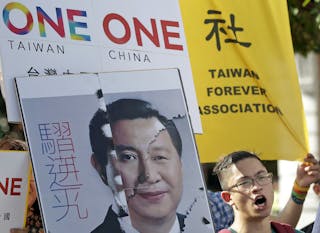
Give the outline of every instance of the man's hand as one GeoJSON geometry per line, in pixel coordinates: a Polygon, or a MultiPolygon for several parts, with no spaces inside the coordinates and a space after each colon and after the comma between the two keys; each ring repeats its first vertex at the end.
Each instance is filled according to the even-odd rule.
{"type": "Polygon", "coordinates": [[[316,182],[320,180],[320,166],[318,162],[312,154],[308,153],[303,162],[298,165],[296,179],[297,184],[302,187],[307,187],[316,182]]]}

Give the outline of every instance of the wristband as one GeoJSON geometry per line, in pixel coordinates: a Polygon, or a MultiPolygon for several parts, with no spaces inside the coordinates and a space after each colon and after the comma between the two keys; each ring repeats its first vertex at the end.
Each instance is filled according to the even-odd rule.
{"type": "Polygon", "coordinates": [[[305,187],[303,187],[299,186],[297,182],[295,180],[291,195],[291,198],[296,204],[301,205],[304,203],[307,193],[309,189],[309,186],[305,187]]]}
{"type": "Polygon", "coordinates": [[[308,192],[308,191],[310,187],[310,186],[303,187],[298,184],[296,180],[295,180],[294,184],[293,189],[298,192],[308,192]]]}

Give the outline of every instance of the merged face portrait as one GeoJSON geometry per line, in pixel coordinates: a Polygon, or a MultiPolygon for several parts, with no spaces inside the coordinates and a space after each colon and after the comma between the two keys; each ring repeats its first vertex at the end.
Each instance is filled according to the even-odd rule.
{"type": "Polygon", "coordinates": [[[179,154],[174,146],[170,136],[164,125],[154,116],[149,118],[140,118],[129,120],[120,120],[111,125],[114,145],[117,155],[117,159],[115,162],[115,166],[121,175],[123,183],[123,188],[126,194],[129,211],[131,218],[144,218],[148,219],[161,218],[167,218],[175,215],[182,193],[182,165],[179,154]]]}
{"type": "MultiPolygon", "coordinates": [[[[177,216],[177,210],[182,194],[183,189],[182,164],[181,158],[182,148],[182,142],[180,134],[173,121],[160,114],[157,110],[153,108],[149,102],[138,99],[119,99],[109,104],[103,111],[98,110],[90,124],[92,144],[95,152],[95,156],[102,156],[102,159],[97,159],[98,163],[102,161],[103,157],[107,156],[106,161],[105,172],[102,176],[108,176],[103,180],[107,180],[106,184],[112,189],[115,197],[116,207],[112,207],[119,216],[120,209],[130,216],[132,226],[140,231],[149,224],[155,226],[161,226],[169,232],[175,225],[179,230],[180,223],[177,216]],[[97,139],[101,143],[96,143],[97,139]]],[[[104,168],[97,171],[103,172],[104,168]]]]}

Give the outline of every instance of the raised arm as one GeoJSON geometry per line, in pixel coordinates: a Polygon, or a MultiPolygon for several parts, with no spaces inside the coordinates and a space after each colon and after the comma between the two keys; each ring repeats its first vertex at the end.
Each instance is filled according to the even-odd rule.
{"type": "Polygon", "coordinates": [[[298,165],[295,181],[292,190],[291,194],[287,203],[283,210],[279,214],[278,216],[272,216],[273,220],[289,224],[294,227],[296,226],[300,218],[302,212],[304,200],[305,200],[307,193],[311,184],[316,182],[320,180],[320,167],[318,162],[312,154],[307,154],[303,162],[298,165]]]}

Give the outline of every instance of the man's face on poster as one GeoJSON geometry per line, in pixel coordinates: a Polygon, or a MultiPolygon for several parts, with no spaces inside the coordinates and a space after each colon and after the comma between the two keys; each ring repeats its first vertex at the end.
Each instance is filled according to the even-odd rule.
{"type": "Polygon", "coordinates": [[[180,158],[176,149],[173,144],[168,132],[160,121],[154,117],[149,118],[139,118],[131,120],[121,120],[117,121],[111,125],[114,145],[117,153],[117,160],[114,165],[121,175],[127,199],[129,211],[132,220],[139,219],[148,219],[171,218],[176,214],[176,210],[181,198],[182,192],[182,166],[180,158]]]}

